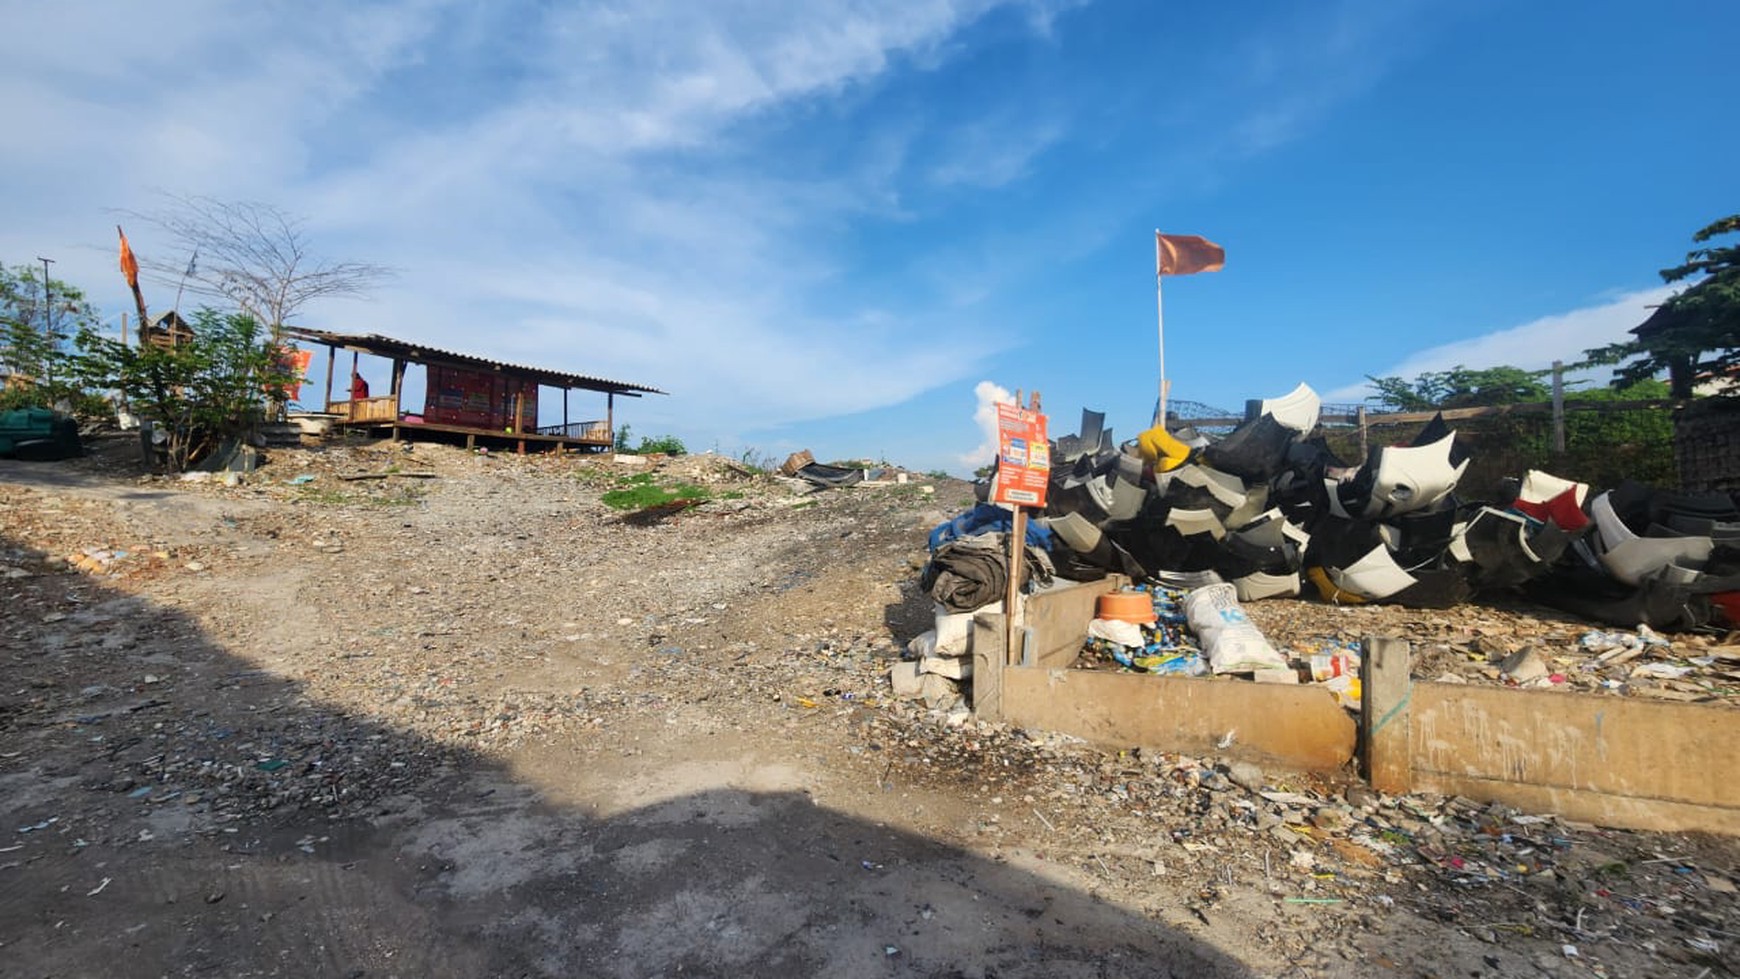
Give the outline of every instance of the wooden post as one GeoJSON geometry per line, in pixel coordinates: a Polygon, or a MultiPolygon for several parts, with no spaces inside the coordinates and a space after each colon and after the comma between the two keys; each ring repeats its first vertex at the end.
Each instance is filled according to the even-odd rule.
{"type": "Polygon", "coordinates": [[[332,394],[335,366],[336,347],[328,344],[328,362],[326,375],[325,396],[322,407],[322,411],[329,411],[332,400],[332,394]]]}
{"type": "Polygon", "coordinates": [[[563,435],[568,436],[572,434],[569,430],[570,421],[569,418],[569,400],[570,388],[564,386],[563,391],[563,435]]]}
{"type": "MultiPolygon", "coordinates": [[[[1025,507],[1017,504],[1014,511],[1007,564],[1008,578],[1004,610],[1005,620],[1005,662],[1013,663],[1017,661],[1020,647],[1017,641],[1022,625],[1022,616],[1020,612],[1020,586],[1024,555],[1027,518],[1025,507]]],[[[1029,410],[1035,412],[1040,411],[1040,395],[1035,391],[1031,397],[1029,410]]],[[[1017,391],[1015,401],[1018,408],[1021,404],[1021,393],[1017,391]]]]}
{"type": "Polygon", "coordinates": [[[1013,663],[1017,652],[1018,616],[1016,612],[1020,595],[1020,579],[1027,521],[1025,509],[1017,505],[1014,513],[1009,548],[1007,584],[1004,607],[1006,663],[1013,663]]]}
{"type": "Polygon", "coordinates": [[[1374,789],[1388,793],[1410,792],[1412,782],[1410,701],[1412,692],[1409,643],[1405,639],[1372,637],[1364,641],[1362,650],[1360,739],[1363,773],[1374,789]]]}
{"type": "Polygon", "coordinates": [[[1563,363],[1556,359],[1552,364],[1552,404],[1553,450],[1556,454],[1562,454],[1566,451],[1565,434],[1563,375],[1563,363]]]}
{"type": "Polygon", "coordinates": [[[121,322],[121,344],[124,348],[128,343],[128,315],[125,311],[120,314],[121,322]]]}
{"type": "Polygon", "coordinates": [[[607,417],[606,419],[609,443],[614,449],[615,439],[615,431],[613,411],[614,401],[614,392],[607,392],[607,417]]]}
{"type": "Polygon", "coordinates": [[[1356,420],[1358,431],[1360,459],[1359,463],[1363,464],[1368,454],[1368,426],[1367,409],[1363,404],[1356,408],[1356,420]]]}

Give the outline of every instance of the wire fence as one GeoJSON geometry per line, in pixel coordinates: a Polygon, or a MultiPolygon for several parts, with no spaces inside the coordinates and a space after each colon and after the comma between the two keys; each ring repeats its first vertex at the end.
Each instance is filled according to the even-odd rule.
{"type": "MultiPolygon", "coordinates": [[[[1496,493],[1502,481],[1537,468],[1599,487],[1610,487],[1628,479],[1655,485],[1676,485],[1679,481],[1674,452],[1674,412],[1677,402],[1665,401],[1567,401],[1558,405],[1538,403],[1399,413],[1377,411],[1359,403],[1326,403],[1321,406],[1317,432],[1349,467],[1361,464],[1372,446],[1409,444],[1434,417],[1442,414],[1470,454],[1469,466],[1458,484],[1465,494],[1478,498],[1496,493]]],[[[1232,429],[1246,420],[1246,414],[1192,401],[1168,401],[1168,413],[1210,435],[1232,429]]]]}

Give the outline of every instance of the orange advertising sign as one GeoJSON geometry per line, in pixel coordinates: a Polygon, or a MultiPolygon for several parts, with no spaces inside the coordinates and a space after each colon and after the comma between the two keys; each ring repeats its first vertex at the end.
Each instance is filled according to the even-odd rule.
{"type": "Polygon", "coordinates": [[[993,502],[1038,507],[1045,506],[1049,472],[1049,450],[1046,416],[1036,411],[1023,409],[1014,404],[1001,403],[997,405],[998,417],[999,463],[993,502]]]}
{"type": "Polygon", "coordinates": [[[293,401],[299,398],[301,386],[311,363],[313,355],[313,350],[305,350],[292,346],[278,347],[277,356],[277,365],[287,376],[281,392],[270,386],[267,387],[267,395],[275,397],[283,397],[293,401]]]}

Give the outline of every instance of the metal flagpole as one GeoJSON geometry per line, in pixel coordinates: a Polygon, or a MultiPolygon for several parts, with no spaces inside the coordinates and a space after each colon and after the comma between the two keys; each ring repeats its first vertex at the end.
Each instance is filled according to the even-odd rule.
{"type": "Polygon", "coordinates": [[[1155,233],[1156,257],[1156,291],[1159,379],[1157,406],[1153,423],[1157,425],[1164,421],[1167,396],[1166,367],[1165,361],[1163,304],[1162,287],[1163,277],[1161,273],[1162,259],[1160,233],[1156,228],[1155,233]]]}

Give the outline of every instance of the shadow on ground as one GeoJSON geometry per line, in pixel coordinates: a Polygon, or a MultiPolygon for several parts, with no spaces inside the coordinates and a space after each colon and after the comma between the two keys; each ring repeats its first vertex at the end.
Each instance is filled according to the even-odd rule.
{"type": "MultiPolygon", "coordinates": [[[[0,929],[5,975],[54,976],[935,976],[940,977],[1247,976],[1246,968],[1215,948],[1042,876],[817,805],[804,793],[729,786],[641,795],[661,801],[604,813],[562,804],[496,760],[314,701],[300,685],[260,669],[244,650],[224,649],[178,611],[80,574],[44,574],[0,582],[0,746],[0,929]]],[[[562,776],[579,781],[606,777],[579,768],[562,776]]],[[[0,536],[0,550],[21,551],[22,543],[0,536]]],[[[658,771],[630,776],[656,784],[658,771]]]]}

